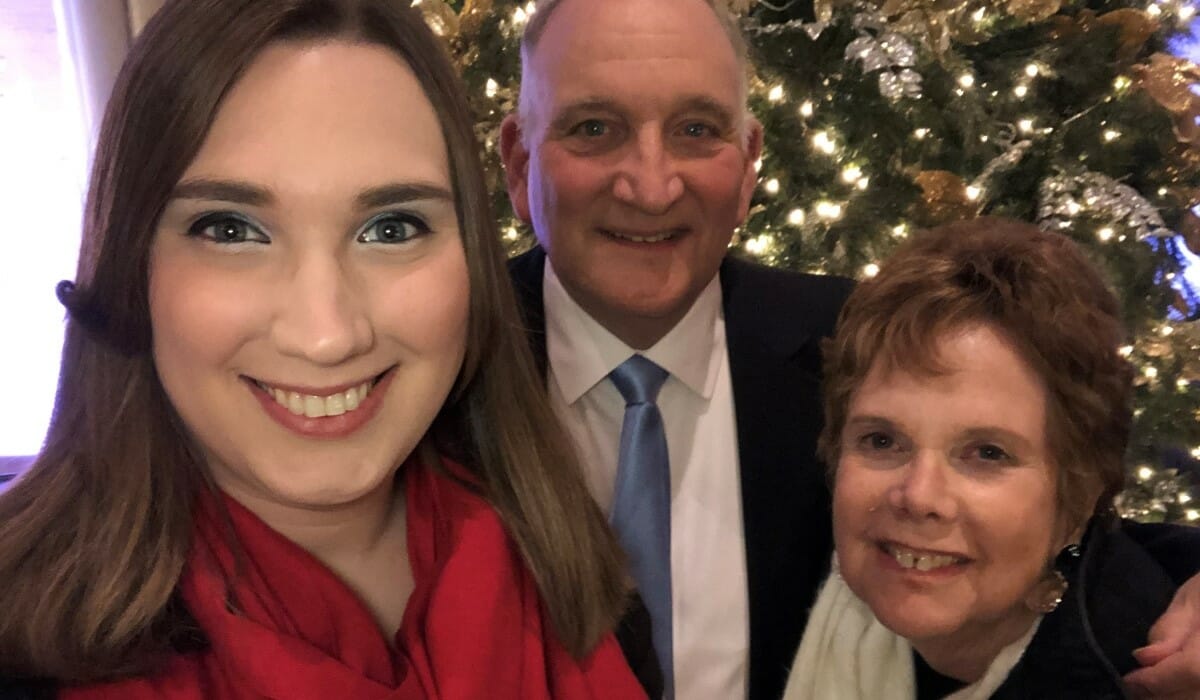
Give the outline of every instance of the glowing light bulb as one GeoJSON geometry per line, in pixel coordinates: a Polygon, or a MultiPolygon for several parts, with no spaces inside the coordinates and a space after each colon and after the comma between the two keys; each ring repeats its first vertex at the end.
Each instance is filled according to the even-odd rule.
{"type": "Polygon", "coordinates": [[[1119,76],[1114,79],[1114,88],[1119,91],[1123,91],[1131,87],[1132,83],[1131,79],[1126,76],[1119,76]]]}
{"type": "Polygon", "coordinates": [[[793,225],[798,226],[803,225],[807,219],[805,213],[802,209],[796,208],[790,211],[788,215],[788,222],[793,225]]]}
{"type": "Polygon", "coordinates": [[[1189,21],[1194,16],[1196,11],[1194,6],[1190,5],[1183,5],[1177,10],[1177,15],[1180,20],[1189,21]]]}
{"type": "Polygon", "coordinates": [[[1078,214],[1082,209],[1081,205],[1077,201],[1072,198],[1067,201],[1066,207],[1069,215],[1073,216],[1078,214]]]}
{"type": "Polygon", "coordinates": [[[815,208],[817,215],[824,219],[833,220],[842,217],[843,209],[841,205],[825,200],[818,202],[815,208]]]}
{"type": "Polygon", "coordinates": [[[841,179],[848,184],[856,183],[858,180],[862,178],[862,172],[860,168],[856,166],[849,166],[841,171],[841,179]]]}
{"type": "Polygon", "coordinates": [[[486,83],[485,90],[485,94],[489,97],[494,97],[497,93],[499,86],[497,82],[493,79],[489,78],[486,83]]]}
{"type": "Polygon", "coordinates": [[[1024,71],[1027,76],[1031,78],[1038,76],[1040,70],[1038,65],[1034,63],[1026,64],[1024,71]]]}
{"type": "Polygon", "coordinates": [[[836,149],[836,144],[827,131],[819,131],[813,136],[812,143],[815,148],[828,155],[832,155],[836,149]]]}
{"type": "Polygon", "coordinates": [[[1028,87],[1022,84],[1015,87],[1013,91],[1016,97],[1023,98],[1027,96],[1028,92],[1028,87]]]}
{"type": "Polygon", "coordinates": [[[1158,370],[1152,366],[1148,366],[1143,369],[1143,375],[1148,379],[1155,379],[1158,375],[1158,370]]]}
{"type": "Polygon", "coordinates": [[[969,73],[962,73],[958,79],[958,84],[963,88],[971,88],[975,83],[975,77],[969,73]]]}
{"type": "Polygon", "coordinates": [[[802,103],[799,109],[799,113],[804,117],[807,118],[812,116],[814,112],[814,107],[812,102],[807,100],[802,103]]]}
{"type": "Polygon", "coordinates": [[[980,7],[971,14],[972,19],[976,22],[982,22],[986,15],[986,8],[980,7]]]}
{"type": "Polygon", "coordinates": [[[892,228],[892,235],[897,238],[906,238],[908,234],[908,226],[905,224],[898,224],[892,228]]]}
{"type": "Polygon", "coordinates": [[[914,130],[914,135],[918,140],[922,140],[926,138],[929,133],[929,129],[921,127],[914,130]]]}
{"type": "Polygon", "coordinates": [[[1187,492],[1180,492],[1177,497],[1178,503],[1183,504],[1190,503],[1193,499],[1191,495],[1187,492]]]}
{"type": "Polygon", "coordinates": [[[776,85],[768,92],[768,100],[772,102],[780,102],[784,96],[784,90],[782,85],[776,85]]]}
{"type": "Polygon", "coordinates": [[[748,240],[745,243],[746,250],[752,254],[757,256],[761,256],[769,250],[774,240],[768,234],[764,234],[748,240]]]}
{"type": "Polygon", "coordinates": [[[520,234],[516,227],[510,226],[505,232],[505,238],[509,240],[517,240],[520,234]]]}
{"type": "Polygon", "coordinates": [[[1146,8],[1146,12],[1152,17],[1157,17],[1162,14],[1162,10],[1157,5],[1153,4],[1146,8]]]}
{"type": "Polygon", "coordinates": [[[1033,120],[1029,118],[1023,118],[1018,123],[1018,127],[1022,132],[1027,133],[1033,131],[1033,120]]]}
{"type": "Polygon", "coordinates": [[[1097,235],[1098,239],[1102,242],[1106,242],[1110,241],[1113,237],[1115,232],[1111,227],[1103,227],[1097,231],[1097,235]]]}
{"type": "Polygon", "coordinates": [[[1143,465],[1137,469],[1137,478],[1142,481],[1146,481],[1152,478],[1155,472],[1148,466],[1143,465]]]}
{"type": "Polygon", "coordinates": [[[864,276],[869,278],[874,277],[880,272],[879,264],[871,263],[864,266],[862,271],[864,276]]]}
{"type": "Polygon", "coordinates": [[[867,177],[861,177],[855,184],[856,188],[860,190],[866,190],[869,186],[870,179],[867,177]]]}
{"type": "Polygon", "coordinates": [[[777,194],[780,190],[780,184],[778,179],[773,178],[764,183],[764,188],[768,193],[773,195],[777,194]]]}
{"type": "Polygon", "coordinates": [[[1103,137],[1106,142],[1111,142],[1121,137],[1121,132],[1114,129],[1108,129],[1103,132],[1103,137]]]}
{"type": "Polygon", "coordinates": [[[1118,350],[1119,354],[1128,359],[1132,354],[1134,349],[1132,345],[1125,345],[1118,350]]]}
{"type": "Polygon", "coordinates": [[[1169,325],[1164,325],[1160,330],[1160,334],[1165,337],[1170,336],[1174,332],[1174,328],[1169,325]]]}
{"type": "Polygon", "coordinates": [[[981,188],[972,185],[967,187],[965,192],[968,200],[972,201],[976,201],[981,196],[982,192],[981,188]]]}
{"type": "Polygon", "coordinates": [[[760,157],[755,161],[754,166],[756,172],[762,171],[763,163],[763,159],[760,157]]]}

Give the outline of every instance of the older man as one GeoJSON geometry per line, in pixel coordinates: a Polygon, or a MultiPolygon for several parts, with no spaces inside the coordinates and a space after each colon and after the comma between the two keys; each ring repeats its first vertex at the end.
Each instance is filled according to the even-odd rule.
{"type": "Polygon", "coordinates": [[[512,271],[547,377],[548,391],[582,452],[593,494],[610,515],[654,623],[653,645],[666,680],[666,695],[682,698],[778,698],[831,550],[829,495],[814,449],[821,422],[819,340],[829,334],[850,284],[847,280],[779,272],[725,257],[733,231],[744,220],[755,184],[763,131],[746,109],[745,49],[737,29],[711,0],[542,0],[523,37],[521,109],[503,124],[501,145],[511,199],[519,216],[533,226],[540,247],[513,261],[512,271]]]}

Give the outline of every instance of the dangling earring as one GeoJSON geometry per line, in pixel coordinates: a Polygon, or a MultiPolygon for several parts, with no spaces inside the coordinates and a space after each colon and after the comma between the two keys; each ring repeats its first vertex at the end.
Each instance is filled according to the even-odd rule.
{"type": "Polygon", "coordinates": [[[1030,610],[1042,614],[1048,614],[1054,611],[1061,603],[1068,588],[1068,582],[1062,571],[1066,570],[1073,571],[1077,567],[1081,552],[1080,544],[1071,543],[1064,547],[1056,557],[1047,575],[1037,584],[1025,600],[1025,604],[1030,610]]]}
{"type": "Polygon", "coordinates": [[[1034,587],[1033,591],[1026,597],[1025,604],[1030,610],[1042,614],[1048,614],[1054,611],[1061,604],[1069,583],[1060,571],[1054,569],[1034,587]]]}

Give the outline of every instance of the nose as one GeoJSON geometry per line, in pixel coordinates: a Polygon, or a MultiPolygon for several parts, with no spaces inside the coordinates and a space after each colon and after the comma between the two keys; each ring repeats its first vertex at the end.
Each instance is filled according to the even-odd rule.
{"type": "Polygon", "coordinates": [[[958,501],[954,492],[952,468],[943,455],[929,450],[919,450],[899,472],[899,478],[888,494],[889,502],[896,511],[913,519],[947,521],[958,518],[958,501]]]}
{"type": "Polygon", "coordinates": [[[613,193],[617,200],[652,215],[665,214],[683,194],[684,186],[675,158],[667,149],[660,131],[648,128],[639,134],[622,161],[613,186],[613,193]]]}
{"type": "Polygon", "coordinates": [[[278,306],[271,328],[271,336],[276,348],[284,355],[303,359],[318,365],[333,366],[368,351],[374,344],[374,330],[370,318],[366,293],[342,260],[332,254],[310,254],[291,267],[291,277],[280,285],[278,306]]]}

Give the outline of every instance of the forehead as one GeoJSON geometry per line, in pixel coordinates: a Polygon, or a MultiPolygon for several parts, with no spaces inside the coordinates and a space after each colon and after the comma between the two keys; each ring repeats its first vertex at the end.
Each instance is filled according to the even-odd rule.
{"type": "Polygon", "coordinates": [[[307,189],[319,184],[329,188],[370,186],[382,179],[421,180],[448,185],[449,169],[444,138],[436,113],[408,65],[393,51],[378,45],[334,41],[318,43],[278,43],[265,48],[226,95],[196,157],[188,169],[188,174],[235,177],[281,187],[303,183],[307,189]]]}
{"type": "Polygon", "coordinates": [[[885,367],[881,359],[877,359],[852,399],[851,412],[883,415],[900,414],[912,420],[1005,425],[1016,430],[1040,434],[1046,415],[1047,392],[1040,378],[1006,337],[986,325],[974,325],[945,333],[933,346],[937,362],[946,371],[937,373],[885,367]]]}
{"type": "Polygon", "coordinates": [[[712,10],[700,0],[568,0],[556,8],[530,58],[526,89],[531,89],[542,105],[558,106],[583,99],[602,99],[634,107],[666,104],[697,97],[707,97],[732,109],[738,109],[740,66],[729,39],[712,10]]]}

